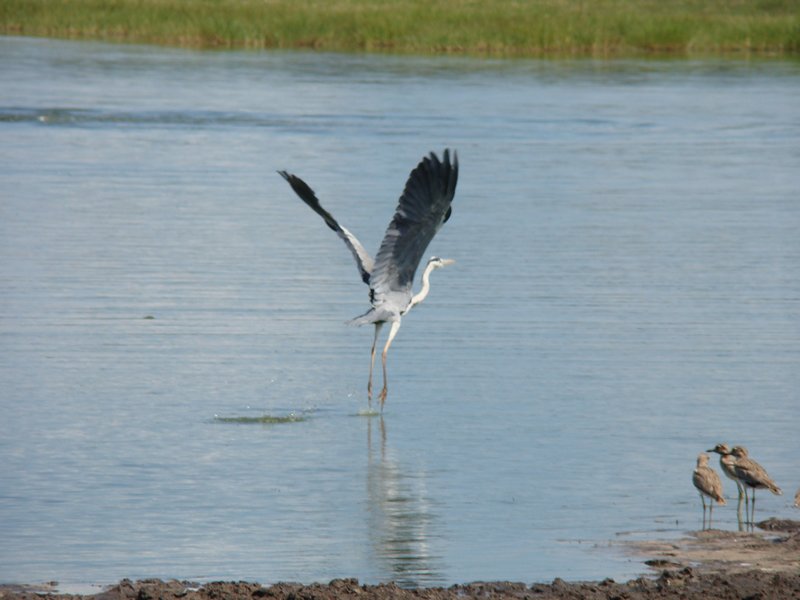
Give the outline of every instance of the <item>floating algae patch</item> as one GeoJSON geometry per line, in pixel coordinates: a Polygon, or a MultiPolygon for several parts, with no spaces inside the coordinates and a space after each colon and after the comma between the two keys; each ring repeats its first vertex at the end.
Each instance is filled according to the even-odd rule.
{"type": "Polygon", "coordinates": [[[376,417],[381,416],[381,412],[368,407],[367,409],[362,409],[357,412],[354,416],[365,417],[376,417]]]}
{"type": "Polygon", "coordinates": [[[284,416],[277,416],[265,414],[260,416],[241,416],[227,417],[215,416],[214,421],[221,423],[246,424],[276,424],[302,422],[309,418],[305,416],[292,413],[284,416]]]}

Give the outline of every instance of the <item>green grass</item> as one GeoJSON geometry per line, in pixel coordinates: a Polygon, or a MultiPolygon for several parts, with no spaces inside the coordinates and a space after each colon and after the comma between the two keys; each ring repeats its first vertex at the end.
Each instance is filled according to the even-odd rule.
{"type": "Polygon", "coordinates": [[[737,52],[800,53],[800,0],[373,0],[0,0],[0,33],[5,34],[133,42],[204,48],[310,48],[340,51],[382,51],[412,53],[458,53],[515,56],[558,55],[612,55],[650,53],[676,54],[737,52]]]}

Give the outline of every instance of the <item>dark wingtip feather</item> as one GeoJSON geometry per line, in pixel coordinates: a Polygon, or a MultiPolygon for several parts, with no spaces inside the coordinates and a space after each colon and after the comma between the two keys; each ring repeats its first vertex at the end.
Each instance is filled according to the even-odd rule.
{"type": "MultiPolygon", "coordinates": [[[[452,161],[451,158],[451,149],[445,148],[442,155],[441,162],[435,154],[431,151],[430,156],[433,162],[444,171],[444,178],[445,188],[444,193],[451,198],[454,196],[458,178],[458,173],[459,169],[457,152],[452,149],[452,161]]],[[[449,218],[449,211],[447,217],[445,221],[449,218]]]]}
{"type": "Polygon", "coordinates": [[[305,203],[322,217],[329,228],[337,232],[341,229],[338,224],[332,216],[326,211],[322,207],[313,190],[303,180],[296,176],[285,171],[277,171],[290,185],[293,190],[305,203]]]}

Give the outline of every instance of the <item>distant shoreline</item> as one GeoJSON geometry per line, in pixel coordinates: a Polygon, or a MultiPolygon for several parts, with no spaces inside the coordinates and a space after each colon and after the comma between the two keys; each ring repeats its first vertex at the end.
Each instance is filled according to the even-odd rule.
{"type": "Polygon", "coordinates": [[[688,56],[719,54],[736,56],[800,54],[800,1],[780,0],[769,2],[730,2],[726,0],[593,0],[540,0],[534,3],[469,0],[341,0],[333,3],[320,0],[232,0],[225,2],[203,0],[1,0],[0,5],[0,34],[66,39],[140,43],[193,48],[312,49],[332,51],[424,54],[456,54],[503,57],[570,56],[612,57],[649,55],[688,56]]]}

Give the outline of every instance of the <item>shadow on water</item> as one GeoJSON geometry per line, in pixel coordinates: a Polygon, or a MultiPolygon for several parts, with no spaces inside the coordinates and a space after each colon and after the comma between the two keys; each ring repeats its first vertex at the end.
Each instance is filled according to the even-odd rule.
{"type": "Polygon", "coordinates": [[[368,453],[367,476],[367,489],[369,537],[372,555],[378,559],[378,570],[401,587],[412,587],[440,585],[446,581],[442,557],[436,554],[431,543],[436,536],[437,517],[426,488],[427,473],[422,469],[414,470],[395,458],[387,442],[386,423],[381,415],[375,424],[371,418],[367,423],[367,445],[368,453]]]}

